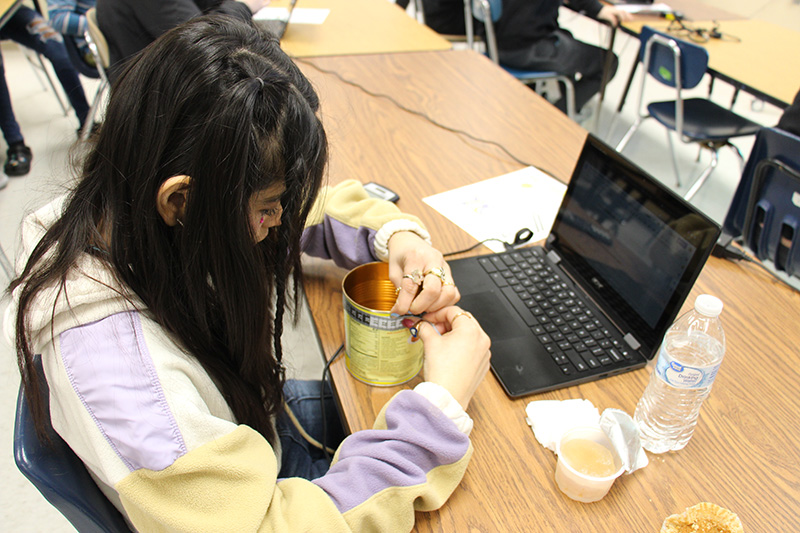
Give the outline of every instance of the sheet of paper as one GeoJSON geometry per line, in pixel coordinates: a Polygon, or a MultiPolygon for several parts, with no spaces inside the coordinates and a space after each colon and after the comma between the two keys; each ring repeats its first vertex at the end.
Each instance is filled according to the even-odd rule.
{"type": "MultiPolygon", "coordinates": [[[[529,228],[534,234],[531,243],[544,239],[548,235],[567,187],[536,168],[528,167],[520,170],[424,198],[423,201],[449,219],[479,241],[490,238],[498,238],[513,244],[515,235],[521,228],[529,228]]],[[[504,245],[496,241],[490,241],[484,244],[494,252],[504,251],[504,245]]]]}
{"type": "Polygon", "coordinates": [[[673,11],[671,7],[664,3],[655,3],[651,4],[618,4],[614,7],[632,14],[649,14],[670,13],[673,11]]]}
{"type": "MultiPolygon", "coordinates": [[[[330,13],[330,9],[318,8],[303,8],[297,7],[292,12],[290,22],[292,24],[322,24],[330,13]]],[[[281,7],[264,7],[253,15],[253,20],[286,20],[289,16],[289,12],[287,8],[281,7]]]]}
{"type": "Polygon", "coordinates": [[[302,8],[298,7],[293,10],[290,22],[292,24],[322,24],[326,19],[330,12],[330,9],[320,8],[302,8]]]}

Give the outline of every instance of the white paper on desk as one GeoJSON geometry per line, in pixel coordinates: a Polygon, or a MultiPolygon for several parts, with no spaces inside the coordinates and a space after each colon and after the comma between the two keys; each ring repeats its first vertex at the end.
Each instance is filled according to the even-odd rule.
{"type": "MultiPolygon", "coordinates": [[[[527,167],[520,170],[424,198],[423,201],[449,219],[479,241],[491,238],[499,238],[506,242],[512,243],[517,232],[523,228],[529,228],[534,234],[531,243],[544,239],[548,235],[567,187],[534,167],[527,167]]],[[[503,243],[490,241],[484,244],[494,252],[504,252],[503,243]]]]}
{"type": "Polygon", "coordinates": [[[671,7],[664,3],[655,3],[651,4],[618,4],[614,6],[618,9],[633,14],[647,14],[670,13],[673,11],[671,7]]]}
{"type": "MultiPolygon", "coordinates": [[[[301,8],[297,7],[292,12],[289,22],[292,24],[322,24],[330,13],[330,9],[318,8],[301,8]]],[[[286,20],[289,16],[289,12],[287,8],[281,7],[264,7],[253,15],[253,20],[286,20]]]]}

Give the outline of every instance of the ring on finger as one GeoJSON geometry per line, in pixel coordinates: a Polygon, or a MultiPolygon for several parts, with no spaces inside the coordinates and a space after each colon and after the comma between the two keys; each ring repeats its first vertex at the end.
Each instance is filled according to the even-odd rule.
{"type": "Polygon", "coordinates": [[[457,313],[456,313],[451,320],[451,325],[458,318],[462,316],[465,316],[471,319],[474,319],[474,317],[470,312],[466,311],[461,311],[457,313]]]}
{"type": "Polygon", "coordinates": [[[424,276],[419,269],[414,269],[409,273],[402,276],[405,279],[411,279],[414,284],[419,285],[423,282],[424,276]]]}
{"type": "Polygon", "coordinates": [[[447,283],[447,276],[443,268],[439,267],[434,267],[424,273],[424,276],[433,275],[439,278],[443,285],[447,283]]]}

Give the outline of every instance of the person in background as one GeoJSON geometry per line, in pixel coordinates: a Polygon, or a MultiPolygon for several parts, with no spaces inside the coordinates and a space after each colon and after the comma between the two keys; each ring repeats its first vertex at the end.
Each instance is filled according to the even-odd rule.
{"type": "Polygon", "coordinates": [[[12,317],[23,383],[39,428],[47,414],[39,401],[34,354],[40,354],[49,391],[52,426],[84,462],[104,492],[138,531],[410,531],[417,512],[440,508],[461,481],[471,455],[469,401],[490,367],[490,340],[472,316],[453,305],[460,297],[447,264],[417,217],[401,213],[393,203],[369,197],[355,179],[323,187],[328,150],[316,92],[274,37],[229,16],[198,17],[164,34],[129,62],[112,88],[105,121],[83,163],[79,180],[73,191],[24,219],[19,277],[12,282],[12,317]],[[319,415],[320,382],[285,381],[281,342],[283,316],[298,309],[302,252],[330,259],[343,268],[384,260],[399,294],[391,312],[411,316],[423,346],[423,383],[395,395],[382,409],[372,430],[355,432],[342,441],[331,464],[301,435],[326,443],[313,413],[332,429],[338,420],[319,415]]]}
{"type": "Polygon", "coordinates": [[[72,37],[82,58],[88,65],[95,66],[95,60],[84,37],[88,24],[85,14],[89,9],[95,7],[96,0],[47,0],[49,23],[54,29],[63,35],[72,37]]]}
{"type": "MultiPolygon", "coordinates": [[[[576,110],[580,110],[599,91],[607,50],[575,39],[571,33],[558,25],[559,8],[563,5],[597,19],[603,20],[615,26],[631,18],[630,14],[613,6],[603,4],[597,0],[503,0],[502,13],[495,26],[500,64],[513,68],[540,71],[554,71],[574,78],[576,110]]],[[[465,34],[464,9],[463,0],[424,0],[425,23],[440,34],[465,34]]],[[[609,71],[609,80],[615,75],[618,61],[614,54],[609,71]]],[[[562,89],[562,98],[554,104],[562,111],[566,111],[566,100],[562,89]]],[[[481,31],[480,23],[475,20],[476,31],[481,31]]]]}
{"type": "Polygon", "coordinates": [[[166,31],[201,14],[214,13],[230,15],[245,21],[250,20],[253,14],[267,4],[270,0],[97,0],[97,13],[98,25],[108,44],[110,60],[109,77],[112,82],[116,79],[121,63],[141,50],[166,31]]]}
{"type": "MultiPolygon", "coordinates": [[[[48,25],[41,15],[27,6],[21,6],[0,29],[0,40],[12,40],[43,55],[50,61],[79,122],[78,134],[86,120],[90,108],[77,72],[70,61],[61,35],[48,25]]],[[[6,176],[22,176],[29,172],[33,155],[30,147],[26,146],[12,107],[9,89],[0,57],[0,68],[3,72],[0,78],[0,124],[5,139],[8,145],[6,161],[4,167],[5,176],[0,180],[0,189],[7,184],[6,176]]]]}

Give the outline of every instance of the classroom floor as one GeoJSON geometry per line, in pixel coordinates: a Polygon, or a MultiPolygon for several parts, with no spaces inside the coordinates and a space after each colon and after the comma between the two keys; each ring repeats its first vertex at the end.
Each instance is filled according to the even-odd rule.
{"type": "MultiPolygon", "coordinates": [[[[0,244],[13,261],[19,223],[24,215],[67,189],[73,179],[69,169],[70,149],[75,139],[76,118],[64,116],[52,92],[44,86],[16,44],[2,43],[2,53],[15,111],[27,143],[34,151],[33,169],[28,176],[12,179],[7,187],[0,191],[0,244]]],[[[6,443],[5,453],[0,454],[0,476],[4,481],[0,489],[0,532],[69,532],[75,529],[23,478],[14,465],[11,448],[14,412],[19,381],[14,354],[7,339],[4,335],[0,343],[0,442],[6,443]]],[[[621,60],[618,76],[608,86],[605,102],[596,128],[593,116],[583,125],[613,146],[618,142],[633,119],[635,98],[631,97],[619,117],[612,117],[636,52],[636,41],[621,33],[617,38],[615,49],[621,60]]],[[[669,186],[674,187],[675,179],[663,129],[655,123],[646,122],[623,153],[669,186]]],[[[720,153],[720,164],[706,184],[694,198],[693,203],[717,221],[723,220],[740,175],[739,163],[732,151],[725,150],[720,153]]],[[[304,313],[299,328],[284,343],[290,358],[291,372],[300,377],[319,378],[322,366],[309,316],[304,313]]],[[[697,162],[697,148],[676,143],[684,185],[675,189],[682,195],[709,160],[705,152],[697,162]]],[[[737,100],[735,111],[767,126],[775,125],[780,115],[779,110],[743,94],[737,100]]],[[[604,42],[605,35],[595,22],[566,10],[561,16],[561,24],[587,42],[604,42]]],[[[800,9],[796,0],[782,0],[770,2],[742,3],[741,9],[771,13],[774,3],[794,12],[800,9]]],[[[722,82],[714,84],[713,98],[725,106],[730,100],[732,91],[722,82]]],[[[746,158],[752,146],[753,139],[734,141],[746,158]]],[[[87,98],[93,98],[96,81],[84,79],[87,98]]],[[[658,95],[663,89],[650,86],[648,95],[658,95]]],[[[796,25],[800,19],[796,14],[785,19],[796,25]]],[[[707,86],[702,84],[697,93],[705,97],[707,86]]],[[[735,3],[718,7],[731,11],[735,3]]],[[[781,18],[776,16],[771,22],[781,23],[781,18]]],[[[0,308],[3,313],[6,306],[2,300],[0,308]]],[[[7,283],[1,271],[2,284],[7,283]]]]}

